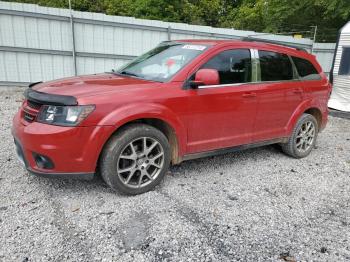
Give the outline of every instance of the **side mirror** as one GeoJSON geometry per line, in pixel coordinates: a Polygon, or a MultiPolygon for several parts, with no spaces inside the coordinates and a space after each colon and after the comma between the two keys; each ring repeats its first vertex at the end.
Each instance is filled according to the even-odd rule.
{"type": "Polygon", "coordinates": [[[201,85],[218,85],[220,81],[219,80],[219,75],[217,70],[213,69],[200,69],[196,72],[195,76],[195,80],[190,82],[191,86],[195,88],[196,88],[201,85]]]}

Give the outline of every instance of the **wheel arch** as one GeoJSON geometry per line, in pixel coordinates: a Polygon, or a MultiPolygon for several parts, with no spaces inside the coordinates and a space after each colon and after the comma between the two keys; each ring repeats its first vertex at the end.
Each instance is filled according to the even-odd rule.
{"type": "Polygon", "coordinates": [[[286,135],[289,136],[292,132],[295,125],[300,117],[305,113],[309,114],[315,117],[317,121],[319,130],[321,130],[323,126],[324,121],[322,111],[319,106],[318,106],[314,104],[310,101],[304,101],[294,112],[289,121],[286,127],[286,135]]]}
{"type": "Polygon", "coordinates": [[[146,124],[151,126],[159,130],[165,135],[169,142],[171,150],[171,163],[174,164],[181,162],[180,151],[180,147],[179,140],[174,127],[166,121],[162,119],[158,118],[139,118],[132,120],[125,123],[118,127],[111,136],[111,137],[115,134],[119,132],[121,130],[126,129],[129,125],[136,124],[146,124]]]}
{"type": "Polygon", "coordinates": [[[115,126],[114,130],[110,134],[103,144],[101,148],[98,153],[98,156],[96,164],[97,169],[100,161],[100,158],[104,149],[112,137],[122,130],[133,124],[147,124],[161,131],[165,135],[169,142],[171,150],[171,164],[179,164],[182,160],[182,153],[184,149],[184,145],[181,144],[182,142],[177,131],[172,124],[165,120],[160,118],[154,117],[134,117],[134,118],[122,121],[122,122],[115,126]]]}
{"type": "Polygon", "coordinates": [[[184,125],[177,115],[169,108],[163,104],[147,102],[138,102],[125,105],[114,110],[108,114],[100,121],[99,125],[105,125],[114,126],[114,131],[110,134],[108,139],[105,142],[99,153],[99,156],[108,140],[122,128],[124,128],[128,125],[134,123],[143,123],[148,124],[158,129],[165,134],[170,144],[172,152],[171,160],[173,164],[180,163],[186,149],[187,133],[184,125]]]}
{"type": "Polygon", "coordinates": [[[322,115],[321,110],[315,107],[312,107],[308,109],[303,112],[311,115],[314,116],[317,121],[318,127],[320,129],[322,125],[322,115]]]}

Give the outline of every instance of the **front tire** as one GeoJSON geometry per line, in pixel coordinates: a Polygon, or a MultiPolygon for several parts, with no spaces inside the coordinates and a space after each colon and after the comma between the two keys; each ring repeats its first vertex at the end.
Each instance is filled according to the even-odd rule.
{"type": "Polygon", "coordinates": [[[170,165],[170,148],[168,140],[162,132],[151,126],[144,124],[132,124],[121,130],[110,139],[103,151],[100,163],[101,175],[104,181],[113,189],[122,193],[135,195],[149,191],[159,184],[164,177],[170,165]]]}
{"type": "Polygon", "coordinates": [[[318,125],[317,121],[313,115],[307,114],[303,114],[299,119],[293,130],[292,134],[287,143],[282,144],[282,149],[286,154],[295,158],[301,158],[305,157],[310,154],[311,151],[315,146],[318,133],[318,125]]]}

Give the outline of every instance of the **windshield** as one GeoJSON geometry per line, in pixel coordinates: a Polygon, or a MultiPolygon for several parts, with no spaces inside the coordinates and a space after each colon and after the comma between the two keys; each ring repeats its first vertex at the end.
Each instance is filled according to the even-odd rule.
{"type": "Polygon", "coordinates": [[[166,82],[188,63],[204,51],[208,47],[204,45],[189,44],[173,42],[166,42],[160,44],[155,48],[137,58],[121,68],[117,70],[117,73],[150,80],[162,82],[166,82]]]}

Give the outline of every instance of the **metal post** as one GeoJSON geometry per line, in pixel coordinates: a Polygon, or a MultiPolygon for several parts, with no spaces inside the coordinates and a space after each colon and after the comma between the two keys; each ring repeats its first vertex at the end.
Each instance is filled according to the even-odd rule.
{"type": "Polygon", "coordinates": [[[74,25],[73,16],[72,8],[71,4],[71,0],[69,0],[70,18],[71,29],[72,49],[73,67],[74,71],[74,75],[77,76],[77,67],[76,60],[75,43],[74,25]]]}
{"type": "Polygon", "coordinates": [[[168,41],[171,41],[171,28],[172,27],[168,26],[167,31],[168,37],[168,41]]]}
{"type": "Polygon", "coordinates": [[[313,53],[314,47],[315,42],[316,42],[317,28],[318,28],[316,24],[315,26],[311,26],[314,27],[314,31],[313,42],[311,50],[311,53],[313,53]]]}

